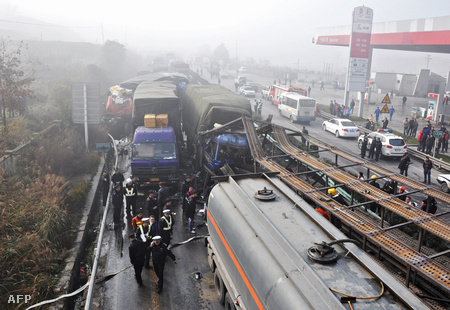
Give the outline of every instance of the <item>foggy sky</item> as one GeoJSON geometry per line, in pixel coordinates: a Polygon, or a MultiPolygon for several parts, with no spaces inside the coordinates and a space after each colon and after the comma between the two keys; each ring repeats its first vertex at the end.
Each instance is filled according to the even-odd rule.
{"type": "MultiPolygon", "coordinates": [[[[202,46],[208,45],[211,51],[221,43],[226,45],[232,58],[237,57],[242,61],[251,57],[256,61],[269,60],[271,64],[303,69],[322,70],[325,63],[332,63],[335,71],[345,70],[348,61],[349,47],[318,46],[311,43],[316,28],[349,25],[354,7],[364,5],[374,9],[374,23],[380,22],[422,18],[450,15],[450,1],[435,0],[423,1],[417,0],[401,1],[385,0],[355,1],[317,0],[313,1],[283,0],[279,1],[255,0],[239,1],[235,0],[221,1],[201,0],[181,1],[177,0],[159,1],[95,1],[79,0],[75,2],[68,2],[49,0],[22,0],[10,1],[0,0],[0,30],[6,26],[29,28],[38,32],[35,39],[54,40],[51,33],[64,28],[73,31],[61,39],[72,41],[83,40],[100,44],[107,40],[116,40],[130,49],[135,49],[144,54],[154,51],[172,51],[179,54],[187,61],[192,60],[202,46]],[[17,23],[30,18],[34,19],[36,24],[17,23]],[[50,23],[42,27],[39,22],[50,23]]],[[[429,66],[432,71],[446,76],[450,66],[450,55],[438,54],[386,51],[376,50],[373,56],[372,71],[392,71],[417,74],[419,70],[427,66],[427,55],[430,55],[429,66]]]]}

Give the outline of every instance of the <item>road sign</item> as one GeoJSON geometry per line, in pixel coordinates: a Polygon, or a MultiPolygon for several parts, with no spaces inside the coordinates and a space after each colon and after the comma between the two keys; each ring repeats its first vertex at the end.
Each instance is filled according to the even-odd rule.
{"type": "Polygon", "coordinates": [[[437,138],[441,138],[443,134],[443,132],[441,131],[434,131],[433,134],[434,137],[437,138]]]}
{"type": "MultiPolygon", "coordinates": [[[[386,94],[386,95],[382,101],[382,103],[389,104],[391,103],[390,99],[388,94],[386,94]]],[[[381,113],[385,113],[387,112],[383,112],[381,113]]]]}
{"type": "Polygon", "coordinates": [[[72,84],[72,122],[82,124],[87,120],[87,124],[99,124],[101,119],[100,106],[100,99],[99,84],[83,84],[72,84]]]}
{"type": "Polygon", "coordinates": [[[382,109],[381,112],[382,113],[389,113],[389,109],[387,105],[388,104],[385,104],[382,109]]]}

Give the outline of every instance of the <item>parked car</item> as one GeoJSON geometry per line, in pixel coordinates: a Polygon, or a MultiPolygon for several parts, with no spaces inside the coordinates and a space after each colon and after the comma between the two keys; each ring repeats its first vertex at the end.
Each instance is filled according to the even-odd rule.
{"type": "Polygon", "coordinates": [[[238,77],[234,79],[234,83],[239,86],[242,86],[246,84],[247,82],[247,78],[243,76],[238,76],[238,77]]]}
{"type": "Polygon", "coordinates": [[[357,138],[360,134],[360,130],[351,120],[347,119],[333,118],[334,119],[327,120],[323,122],[322,127],[323,131],[328,131],[336,135],[336,137],[353,137],[357,138]]]}
{"type": "Polygon", "coordinates": [[[259,92],[261,87],[260,84],[259,84],[255,82],[248,82],[247,85],[251,87],[252,87],[256,94],[257,93],[259,92]]]}
{"type": "Polygon", "coordinates": [[[221,70],[219,73],[220,78],[224,79],[228,79],[230,76],[229,72],[225,70],[221,70]]]}
{"type": "MultiPolygon", "coordinates": [[[[407,146],[403,138],[392,133],[392,129],[378,129],[378,132],[373,132],[368,135],[368,149],[375,138],[380,138],[382,144],[382,148],[381,155],[389,157],[402,157],[407,151],[407,146]]],[[[362,134],[358,139],[358,145],[360,149],[362,142],[364,138],[362,134]]]]}
{"type": "Polygon", "coordinates": [[[246,73],[248,71],[247,67],[243,66],[241,67],[240,67],[238,71],[241,73],[246,73]]]}
{"type": "Polygon", "coordinates": [[[448,193],[450,193],[450,174],[441,174],[437,176],[437,181],[440,185],[440,188],[443,192],[448,193]]]}
{"type": "Polygon", "coordinates": [[[244,96],[247,97],[255,97],[255,92],[251,86],[245,85],[239,89],[239,93],[244,96]]]}

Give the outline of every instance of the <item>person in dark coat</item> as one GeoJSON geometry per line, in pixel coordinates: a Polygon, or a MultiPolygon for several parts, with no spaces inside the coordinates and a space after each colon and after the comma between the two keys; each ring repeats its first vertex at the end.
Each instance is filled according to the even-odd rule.
{"type": "Polygon", "coordinates": [[[407,152],[401,159],[399,163],[398,168],[400,169],[400,173],[402,176],[404,172],[406,177],[407,177],[408,173],[408,168],[411,162],[411,161],[407,152]]]}
{"type": "Polygon", "coordinates": [[[374,137],[372,140],[371,146],[370,144],[369,155],[368,157],[371,159],[373,159],[375,154],[376,140],[374,137]]]}
{"type": "Polygon", "coordinates": [[[173,218],[172,213],[170,209],[167,209],[163,210],[163,214],[164,214],[159,221],[158,226],[159,231],[159,235],[162,237],[162,241],[166,244],[170,244],[171,237],[173,230],[173,226],[175,223],[174,216],[173,218]]]}
{"type": "Polygon", "coordinates": [[[429,196],[428,197],[428,198],[423,200],[421,204],[421,210],[428,213],[435,214],[437,210],[437,203],[435,199],[433,197],[429,196]]]}
{"type": "Polygon", "coordinates": [[[183,198],[182,207],[183,212],[185,211],[187,203],[186,196],[187,191],[188,193],[189,188],[191,185],[191,180],[190,176],[187,176],[182,184],[181,189],[181,197],[183,198]]]}
{"type": "Polygon", "coordinates": [[[364,136],[364,138],[361,144],[361,157],[363,158],[365,157],[367,148],[368,140],[367,136],[364,136]]]}
{"type": "Polygon", "coordinates": [[[154,215],[155,217],[159,217],[158,202],[156,196],[157,198],[157,193],[155,190],[151,190],[148,192],[148,196],[145,202],[144,209],[147,211],[149,216],[154,215]]]}
{"type": "Polygon", "coordinates": [[[435,142],[435,138],[433,134],[433,131],[431,131],[427,138],[426,143],[426,148],[425,152],[426,154],[430,154],[434,146],[435,142]]]}
{"type": "Polygon", "coordinates": [[[113,186],[117,185],[121,185],[119,186],[123,187],[123,183],[125,180],[125,179],[122,173],[121,174],[118,167],[115,168],[115,172],[111,177],[111,181],[113,184],[113,186]]]}
{"type": "Polygon", "coordinates": [[[431,174],[431,169],[433,168],[433,164],[431,160],[430,160],[428,156],[427,155],[423,163],[424,179],[424,183],[427,183],[427,179],[428,179],[428,183],[430,186],[431,180],[430,181],[431,174]]]}
{"type": "Polygon", "coordinates": [[[382,143],[380,139],[381,138],[377,138],[377,139],[375,147],[375,161],[379,161],[378,160],[381,154],[382,148],[382,143]]]}
{"type": "Polygon", "coordinates": [[[160,236],[155,236],[152,241],[150,246],[150,250],[152,254],[153,265],[155,273],[158,278],[158,286],[157,293],[161,293],[163,286],[163,277],[166,258],[168,256],[173,260],[174,264],[177,264],[176,258],[174,254],[168,249],[167,244],[163,243],[160,236]]]}
{"type": "Polygon", "coordinates": [[[188,219],[188,224],[189,230],[191,233],[195,233],[194,220],[195,213],[196,207],[197,196],[198,196],[197,192],[192,186],[189,190],[192,194],[190,195],[188,199],[188,203],[186,209],[186,215],[188,219]]]}
{"type": "Polygon", "coordinates": [[[389,122],[387,118],[385,118],[382,122],[382,129],[387,129],[388,124],[389,122]]]}
{"type": "Polygon", "coordinates": [[[129,253],[130,261],[134,268],[135,272],[135,277],[137,282],[141,287],[143,284],[141,275],[145,262],[146,248],[145,243],[136,239],[134,234],[129,235],[130,242],[129,249],[129,253]]]}
{"type": "Polygon", "coordinates": [[[102,198],[103,206],[106,206],[107,199],[109,191],[110,181],[110,177],[106,168],[102,173],[101,180],[102,194],[102,198]]]}
{"type": "Polygon", "coordinates": [[[114,190],[112,194],[112,203],[114,208],[113,219],[115,225],[117,225],[121,224],[121,220],[120,217],[121,211],[123,204],[123,196],[124,198],[123,190],[119,184],[117,184],[114,188],[114,190]]]}
{"type": "Polygon", "coordinates": [[[170,194],[170,190],[166,185],[165,183],[160,182],[159,185],[160,189],[158,191],[158,203],[161,211],[162,210],[163,210],[167,198],[169,198],[170,194]]]}

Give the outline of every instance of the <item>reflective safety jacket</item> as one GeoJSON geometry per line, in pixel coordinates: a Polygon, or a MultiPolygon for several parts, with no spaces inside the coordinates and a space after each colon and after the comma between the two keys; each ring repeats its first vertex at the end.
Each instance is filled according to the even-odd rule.
{"type": "Polygon", "coordinates": [[[132,221],[133,230],[136,231],[141,225],[142,227],[143,221],[142,223],[142,218],[138,218],[137,216],[133,218],[132,221]]]}
{"type": "Polygon", "coordinates": [[[135,185],[133,184],[132,183],[131,187],[127,184],[125,187],[125,196],[129,197],[132,196],[136,196],[135,185]]]}

